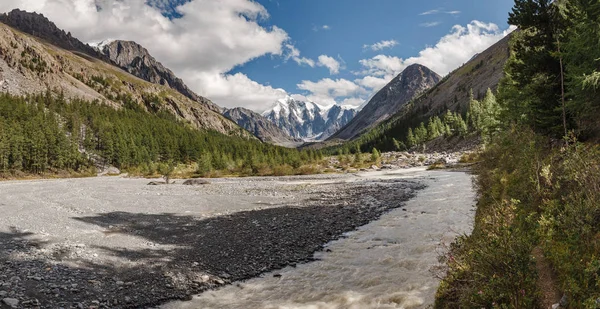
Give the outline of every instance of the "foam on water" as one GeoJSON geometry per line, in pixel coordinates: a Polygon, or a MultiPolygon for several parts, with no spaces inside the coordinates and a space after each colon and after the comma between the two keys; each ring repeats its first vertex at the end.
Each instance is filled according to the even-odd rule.
{"type": "MultiPolygon", "coordinates": [[[[346,238],[332,242],[325,247],[332,252],[321,252],[314,254],[318,261],[266,274],[262,277],[253,279],[201,294],[188,302],[177,302],[165,305],[164,309],[187,308],[223,309],[228,308],[284,309],[353,309],[424,308],[432,304],[439,282],[431,271],[432,266],[437,265],[440,243],[450,243],[458,233],[469,233],[472,224],[474,199],[470,176],[464,173],[419,171],[410,174],[410,178],[420,178],[428,184],[428,188],[419,192],[417,197],[406,203],[406,207],[391,211],[380,219],[348,234],[346,238]],[[273,277],[278,273],[282,277],[273,277]]],[[[379,175],[385,178],[395,177],[408,178],[406,173],[379,175]]]]}

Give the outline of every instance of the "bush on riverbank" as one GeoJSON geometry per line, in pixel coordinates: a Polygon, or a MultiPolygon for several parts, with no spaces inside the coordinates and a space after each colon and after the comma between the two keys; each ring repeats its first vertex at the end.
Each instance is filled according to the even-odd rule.
{"type": "Polygon", "coordinates": [[[534,247],[540,246],[554,267],[559,280],[559,288],[566,293],[571,304],[569,308],[598,308],[600,290],[600,149],[597,145],[581,144],[571,139],[569,146],[553,144],[551,140],[536,134],[528,129],[520,127],[512,129],[500,137],[481,154],[482,163],[473,170],[477,176],[476,186],[479,198],[473,233],[469,236],[461,236],[442,259],[447,265],[447,273],[438,291],[435,308],[538,308],[541,294],[536,285],[538,278],[532,253],[534,247]]]}

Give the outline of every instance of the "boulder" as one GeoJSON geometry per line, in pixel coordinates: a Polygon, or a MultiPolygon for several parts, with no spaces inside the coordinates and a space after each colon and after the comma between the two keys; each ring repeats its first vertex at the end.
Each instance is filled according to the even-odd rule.
{"type": "Polygon", "coordinates": [[[183,185],[190,185],[194,186],[199,185],[205,185],[210,184],[210,182],[204,179],[190,179],[183,182],[183,185]]]}

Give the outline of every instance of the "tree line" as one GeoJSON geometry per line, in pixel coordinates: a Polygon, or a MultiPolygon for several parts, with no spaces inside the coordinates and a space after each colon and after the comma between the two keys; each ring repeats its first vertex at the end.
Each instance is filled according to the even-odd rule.
{"type": "Polygon", "coordinates": [[[146,173],[152,173],[158,168],[157,163],[183,164],[198,163],[198,172],[203,174],[216,170],[233,173],[255,174],[259,169],[287,166],[293,169],[322,159],[322,153],[312,150],[301,151],[262,143],[256,140],[226,136],[217,132],[196,130],[186,123],[178,120],[173,115],[162,111],[148,112],[135,103],[118,110],[99,101],[90,102],[76,99],[68,101],[62,96],[48,92],[40,95],[22,97],[5,94],[0,94],[0,172],[7,173],[18,171],[37,174],[60,171],[86,172],[98,165],[112,165],[125,170],[136,170],[146,173]]]}

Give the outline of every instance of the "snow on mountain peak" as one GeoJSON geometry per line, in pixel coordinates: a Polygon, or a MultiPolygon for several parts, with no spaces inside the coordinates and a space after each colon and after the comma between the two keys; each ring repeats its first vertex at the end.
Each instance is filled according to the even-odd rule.
{"type": "Polygon", "coordinates": [[[350,106],[342,106],[334,104],[325,106],[309,101],[305,101],[294,99],[290,95],[274,102],[271,108],[262,113],[262,115],[289,133],[292,137],[308,139],[318,139],[324,136],[328,136],[351,119],[356,114],[356,110],[350,106]]]}

